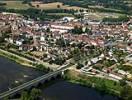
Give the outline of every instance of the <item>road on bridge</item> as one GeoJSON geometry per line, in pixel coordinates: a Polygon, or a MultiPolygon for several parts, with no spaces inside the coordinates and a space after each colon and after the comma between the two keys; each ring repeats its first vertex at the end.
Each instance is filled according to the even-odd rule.
{"type": "Polygon", "coordinates": [[[30,81],[23,84],[19,86],[9,90],[9,91],[4,92],[0,94],[0,100],[5,97],[9,96],[16,93],[21,90],[25,89],[25,88],[33,86],[33,85],[38,83],[49,78],[58,74],[62,72],[68,68],[70,67],[68,65],[70,64],[68,63],[62,66],[60,66],[61,68],[53,72],[49,72],[49,73],[39,77],[30,81]]]}

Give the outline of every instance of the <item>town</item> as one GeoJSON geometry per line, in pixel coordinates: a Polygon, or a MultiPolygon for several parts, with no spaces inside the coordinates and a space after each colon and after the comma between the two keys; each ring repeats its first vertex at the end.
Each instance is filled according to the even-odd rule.
{"type": "MultiPolygon", "coordinates": [[[[96,18],[96,15],[90,12],[83,11],[76,13],[82,16],[82,18],[80,18],[65,16],[59,19],[55,20],[46,20],[48,21],[35,20],[16,13],[1,12],[0,15],[0,55],[8,56],[9,59],[15,60],[19,63],[26,66],[33,67],[37,68],[42,71],[46,69],[49,70],[55,71],[62,68],[60,66],[70,63],[72,66],[67,69],[74,73],[77,73],[91,77],[96,77],[98,78],[111,80],[117,82],[122,81],[132,87],[132,28],[132,19],[130,16],[127,21],[120,23],[116,22],[105,22],[101,19],[96,18]]],[[[104,15],[107,16],[112,16],[110,15],[104,15]]]]}

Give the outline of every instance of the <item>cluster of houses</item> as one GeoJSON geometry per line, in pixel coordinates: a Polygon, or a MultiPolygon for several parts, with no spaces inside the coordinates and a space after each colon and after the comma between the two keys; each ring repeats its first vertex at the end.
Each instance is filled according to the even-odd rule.
{"type": "MultiPolygon", "coordinates": [[[[20,51],[37,51],[44,52],[48,55],[45,57],[54,59],[59,55],[60,57],[60,55],[67,59],[68,59],[73,44],[75,44],[75,46],[79,43],[83,44],[83,48],[87,53],[89,47],[93,46],[99,49],[112,48],[117,48],[122,51],[131,54],[132,50],[132,20],[126,23],[123,23],[119,25],[111,24],[113,25],[100,24],[102,23],[91,20],[90,19],[87,23],[83,20],[77,19],[73,17],[64,17],[58,20],[52,21],[36,21],[32,19],[26,19],[21,15],[10,13],[0,13],[0,33],[4,33],[8,32],[11,33],[9,37],[4,39],[7,41],[7,42],[16,45],[20,51]],[[76,30],[76,27],[81,27],[83,33],[81,34],[72,33],[72,30],[76,30]],[[67,44],[67,40],[69,44],[68,46],[67,44]]],[[[117,70],[118,75],[112,74],[111,72],[111,75],[115,75],[114,77],[119,76],[126,75],[130,76],[130,73],[128,73],[122,70],[117,70]]],[[[102,69],[104,72],[115,68],[113,67],[109,67],[106,69],[102,69]]],[[[97,63],[98,59],[99,60],[96,56],[95,60],[93,57],[93,62],[97,63]]],[[[131,58],[130,56],[126,58],[126,60],[131,62],[131,58]]],[[[108,52],[110,58],[112,52],[108,52]]],[[[107,56],[103,56],[103,58],[107,56]]]]}
{"type": "MultiPolygon", "coordinates": [[[[22,17],[22,16],[15,14],[5,13],[1,13],[0,16],[0,31],[7,31],[7,29],[11,28],[12,34],[13,35],[19,35],[24,33],[27,37],[31,36],[35,38],[38,37],[44,37],[41,35],[45,34],[49,34],[48,29],[51,33],[52,31],[53,36],[58,38],[62,36],[66,39],[77,41],[82,41],[92,45],[101,46],[99,45],[104,45],[106,41],[107,41],[105,37],[108,36],[114,37],[118,37],[118,41],[122,41],[124,37],[124,35],[130,35],[130,40],[132,37],[131,35],[132,31],[131,31],[127,28],[130,26],[126,23],[125,23],[121,25],[103,25],[92,23],[94,24],[85,25],[84,22],[79,21],[76,19],[72,17],[65,17],[60,20],[54,21],[55,22],[50,21],[44,22],[41,21],[41,22],[31,20],[27,20],[22,17]],[[82,26],[85,31],[85,29],[86,27],[90,29],[92,32],[92,34],[88,33],[84,33],[80,35],[72,34],[71,34],[70,30],[74,29],[75,26],[82,26]]],[[[14,38],[12,37],[11,37],[12,39],[14,38]]],[[[20,40],[19,42],[21,42],[20,40]]]]}
{"type": "Polygon", "coordinates": [[[86,45],[90,46],[101,47],[99,48],[104,48],[108,46],[114,46],[118,47],[123,50],[130,52],[132,51],[132,43],[131,45],[132,37],[132,30],[130,30],[130,28],[132,23],[131,19],[128,23],[122,23],[122,25],[109,25],[93,23],[90,22],[86,23],[83,21],[79,19],[77,19],[73,17],[64,17],[58,20],[52,21],[35,21],[32,19],[26,19],[21,15],[16,14],[12,13],[0,13],[0,33],[9,32],[11,33],[10,37],[5,39],[7,41],[12,44],[15,44],[19,49],[20,50],[30,51],[34,50],[41,51],[45,51],[49,53],[50,50],[56,50],[59,52],[64,52],[62,51],[68,52],[68,49],[63,49],[67,47],[66,46],[62,49],[61,49],[55,44],[57,40],[62,39],[64,40],[64,42],[68,41],[71,43],[69,44],[76,43],[83,43],[85,44],[84,48],[86,45]],[[83,32],[82,34],[74,34],[73,35],[72,30],[76,29],[76,27],[81,27],[83,32]],[[90,31],[86,31],[86,29],[88,30],[90,31]],[[126,43],[123,42],[125,41],[126,43]]]}

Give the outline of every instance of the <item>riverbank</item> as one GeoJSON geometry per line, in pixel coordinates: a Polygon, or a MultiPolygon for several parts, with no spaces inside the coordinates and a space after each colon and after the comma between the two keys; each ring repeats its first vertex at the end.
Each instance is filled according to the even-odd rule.
{"type": "Polygon", "coordinates": [[[15,62],[24,66],[25,66],[36,68],[33,66],[33,62],[25,58],[19,56],[11,53],[7,51],[0,49],[0,56],[6,57],[7,58],[15,62]]]}
{"type": "MultiPolygon", "coordinates": [[[[85,75],[81,74],[78,73],[72,70],[67,72],[66,72],[64,76],[64,79],[70,82],[78,84],[85,86],[94,88],[100,91],[102,92],[100,93],[107,93],[115,95],[120,96],[120,92],[122,88],[119,83],[109,80],[99,78],[93,77],[89,77],[85,75]]],[[[0,48],[0,56],[3,56],[22,65],[27,66],[33,67],[32,65],[34,64],[28,60],[24,59],[26,58],[20,57],[17,55],[11,53],[7,51],[1,50],[0,48]]],[[[35,66],[34,68],[36,68],[35,66]]]]}
{"type": "Polygon", "coordinates": [[[17,51],[16,52],[11,50],[6,50],[2,48],[0,48],[0,56],[6,57],[7,58],[11,60],[24,66],[30,67],[38,69],[36,66],[39,65],[44,65],[42,66],[46,68],[44,69],[49,69],[50,68],[52,70],[56,70],[59,66],[60,65],[52,64],[47,63],[49,62],[44,62],[41,60],[37,58],[34,58],[30,56],[30,57],[27,55],[21,53],[17,51]],[[31,59],[32,58],[34,59],[31,59]]]}
{"type": "MultiPolygon", "coordinates": [[[[85,86],[82,86],[78,84],[73,83],[66,81],[59,77],[58,78],[50,80],[51,81],[47,81],[43,84],[40,83],[37,87],[38,88],[35,88],[36,89],[41,91],[41,93],[39,97],[42,98],[36,100],[40,100],[44,99],[45,100],[121,100],[116,96],[115,96],[107,94],[103,94],[95,89],[94,88],[90,88],[85,86]]],[[[23,95],[23,93],[30,93],[32,89],[35,89],[34,88],[33,88],[29,89],[31,90],[23,91],[21,97],[26,96],[28,95],[23,95]]]]}
{"type": "Polygon", "coordinates": [[[37,70],[42,71],[46,73],[49,73],[47,72],[52,71],[50,68],[44,65],[40,64],[38,64],[34,62],[33,61],[23,57],[17,55],[9,52],[7,51],[3,51],[5,50],[0,49],[0,56],[2,56],[11,60],[12,61],[13,61],[19,64],[24,66],[33,68],[37,70]]]}
{"type": "Polygon", "coordinates": [[[82,85],[83,86],[94,88],[99,91],[101,91],[101,93],[103,93],[115,95],[119,97],[120,96],[120,92],[122,89],[122,85],[121,87],[119,82],[117,82],[110,80],[100,78],[87,76],[88,75],[81,74],[73,70],[70,70],[69,72],[69,70],[65,73],[64,78],[64,79],[68,81],[73,83],[82,85]]]}
{"type": "Polygon", "coordinates": [[[7,91],[24,83],[34,79],[43,75],[47,73],[34,69],[36,68],[26,67],[25,65],[25,67],[19,64],[8,59],[4,57],[1,57],[0,55],[0,93],[7,91]]]}

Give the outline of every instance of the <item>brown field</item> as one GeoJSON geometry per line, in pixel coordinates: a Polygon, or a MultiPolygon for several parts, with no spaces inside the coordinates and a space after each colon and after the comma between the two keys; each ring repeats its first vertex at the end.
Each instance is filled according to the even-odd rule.
{"type": "Polygon", "coordinates": [[[8,4],[5,6],[7,9],[27,9],[31,7],[27,4],[22,4],[22,1],[15,1],[11,0],[13,1],[0,1],[1,2],[8,4]]]}
{"type": "MultiPolygon", "coordinates": [[[[47,3],[45,4],[41,2],[31,2],[31,3],[35,8],[40,9],[47,9],[45,10],[50,9],[60,9],[56,7],[58,6],[56,5],[60,5],[60,8],[63,9],[73,9],[77,10],[82,9],[86,9],[84,8],[83,8],[75,6],[63,5],[63,3],[57,2],[51,3],[47,3]]],[[[6,7],[8,9],[24,9],[33,8],[27,4],[23,4],[22,1],[8,0],[4,1],[0,1],[1,2],[8,4],[7,5],[3,7],[6,7]]]]}
{"type": "Polygon", "coordinates": [[[60,9],[56,7],[59,5],[61,9],[73,9],[77,10],[82,9],[86,9],[84,8],[74,6],[64,5],[62,4],[64,3],[57,2],[51,3],[47,3],[45,4],[41,2],[31,2],[31,4],[35,7],[39,9],[60,9]],[[37,6],[38,4],[38,8],[37,6]]]}

